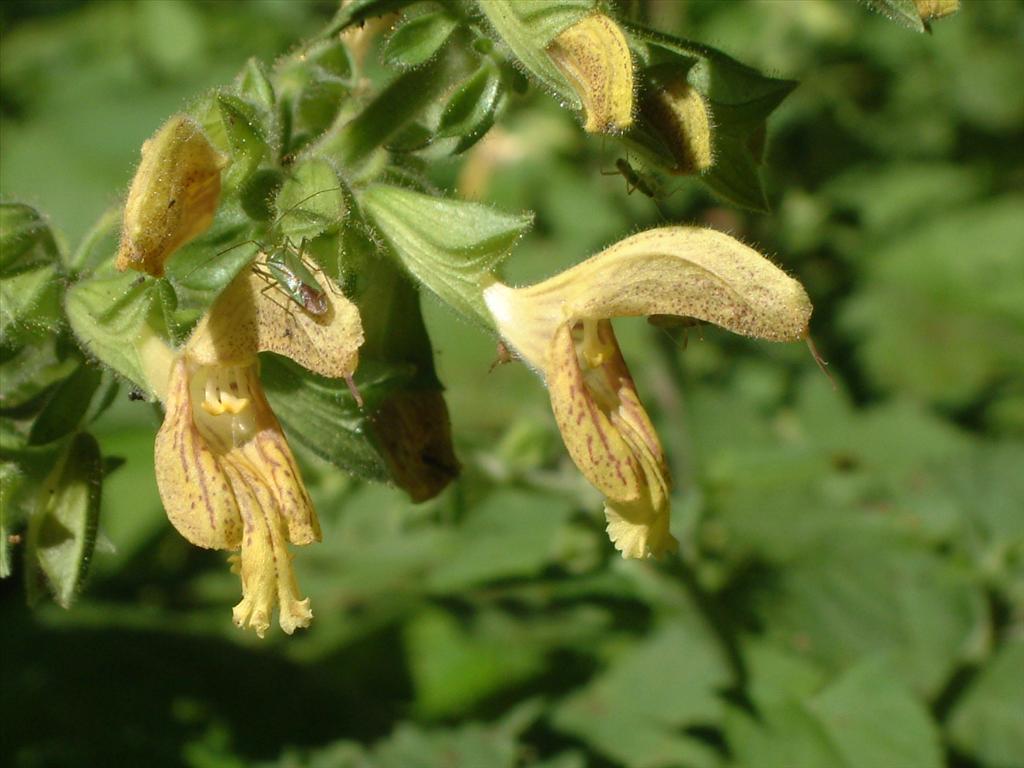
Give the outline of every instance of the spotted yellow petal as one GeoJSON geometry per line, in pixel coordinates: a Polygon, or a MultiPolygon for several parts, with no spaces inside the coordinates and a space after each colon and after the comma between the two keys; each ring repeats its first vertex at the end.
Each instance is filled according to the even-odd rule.
{"type": "Polygon", "coordinates": [[[330,378],[346,378],[351,376],[358,364],[358,351],[364,340],[364,336],[359,311],[319,269],[315,269],[326,300],[327,310],[322,316],[315,316],[304,310],[277,288],[267,285],[265,280],[254,273],[249,277],[249,289],[258,296],[257,307],[260,351],[271,351],[288,357],[314,373],[330,378]]]}
{"type": "Polygon", "coordinates": [[[628,316],[671,315],[708,321],[739,334],[777,341],[791,341],[806,338],[812,307],[802,286],[761,254],[726,234],[710,229],[678,226],[653,229],[629,237],[568,270],[532,286],[515,289],[496,282],[484,290],[484,298],[503,337],[537,370],[543,372],[547,343],[558,327],[567,321],[628,316]]]}
{"type": "Polygon", "coordinates": [[[193,411],[196,405],[192,395],[186,360],[181,357],[171,368],[165,419],[156,439],[154,463],[159,492],[169,519],[176,529],[190,542],[201,547],[219,549],[235,549],[241,544],[242,524],[232,490],[218,457],[193,420],[193,411]]]}
{"type": "Polygon", "coordinates": [[[292,634],[296,628],[307,627],[313,618],[308,599],[300,599],[291,563],[293,558],[286,545],[286,529],[272,487],[263,482],[261,478],[248,473],[244,464],[231,464],[228,471],[235,489],[240,513],[245,523],[245,533],[241,543],[241,554],[234,560],[242,582],[243,599],[233,610],[233,618],[236,625],[242,628],[253,628],[261,638],[269,626],[274,604],[279,607],[279,624],[286,633],[292,634]]]}
{"type": "MultiPolygon", "coordinates": [[[[567,324],[559,328],[551,344],[547,383],[554,415],[571,458],[587,479],[607,497],[625,502],[638,500],[644,493],[643,473],[627,443],[612,422],[611,412],[618,407],[618,393],[621,388],[632,388],[632,382],[617,365],[601,366],[585,374],[571,325],[567,324]]],[[[613,354],[618,356],[617,346],[613,354]]]]}
{"type": "Polygon", "coordinates": [[[301,474],[279,423],[273,413],[261,387],[253,385],[248,392],[254,411],[258,415],[257,428],[249,439],[236,448],[238,456],[231,457],[234,463],[247,465],[256,469],[254,476],[262,487],[267,489],[272,497],[274,506],[286,525],[287,540],[296,545],[304,545],[321,540],[321,530],[312,502],[301,478],[301,474]]]}
{"type": "Polygon", "coordinates": [[[244,271],[222,292],[214,306],[197,327],[188,343],[190,358],[202,364],[241,364],[253,358],[257,352],[270,351],[287,356],[314,373],[331,378],[349,378],[358,366],[358,350],[365,339],[357,307],[341,294],[321,271],[316,270],[324,290],[326,311],[318,317],[307,311],[265,277],[250,269],[244,271]]]}

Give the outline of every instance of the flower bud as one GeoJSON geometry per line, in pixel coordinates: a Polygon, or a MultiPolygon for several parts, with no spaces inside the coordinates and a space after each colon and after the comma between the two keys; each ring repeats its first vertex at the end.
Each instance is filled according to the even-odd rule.
{"type": "Polygon", "coordinates": [[[407,492],[414,503],[424,501],[437,496],[459,473],[459,464],[454,454],[448,410],[442,392],[437,390],[399,392],[386,399],[371,418],[372,431],[396,484],[407,492]]]}
{"type": "Polygon", "coordinates": [[[667,77],[651,77],[650,87],[643,99],[641,109],[643,116],[671,154],[676,163],[675,172],[681,174],[701,174],[713,164],[711,122],[708,107],[696,89],[688,83],[684,74],[675,72],[667,77]]]}
{"type": "Polygon", "coordinates": [[[547,54],[573,87],[583,104],[586,114],[584,129],[588,132],[620,132],[629,128],[633,121],[634,76],[632,56],[624,33],[611,18],[599,13],[585,17],[560,33],[548,46],[547,54]]]}
{"type": "Polygon", "coordinates": [[[941,18],[954,13],[958,11],[960,7],[960,0],[914,0],[915,7],[922,20],[926,22],[932,20],[941,18]]]}
{"type": "Polygon", "coordinates": [[[184,115],[174,115],[142,147],[142,158],[131,185],[125,205],[122,238],[115,266],[120,270],[131,268],[156,276],[163,275],[165,262],[174,251],[206,230],[212,222],[219,200],[221,185],[221,171],[228,161],[211,144],[195,121],[184,115]]]}

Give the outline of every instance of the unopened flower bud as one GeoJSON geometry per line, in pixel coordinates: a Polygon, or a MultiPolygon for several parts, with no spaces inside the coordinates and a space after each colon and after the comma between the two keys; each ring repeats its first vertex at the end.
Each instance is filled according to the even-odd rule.
{"type": "Polygon", "coordinates": [[[454,454],[448,410],[442,393],[438,390],[398,392],[384,401],[371,418],[372,431],[397,485],[406,491],[415,503],[435,497],[459,474],[459,464],[454,454]]]}
{"type": "Polygon", "coordinates": [[[960,7],[960,0],[914,0],[915,7],[922,20],[926,22],[932,20],[938,19],[954,13],[958,11],[960,7]]]}
{"type": "Polygon", "coordinates": [[[698,91],[688,83],[684,74],[676,72],[668,76],[656,75],[651,78],[650,87],[643,99],[641,109],[644,117],[672,155],[676,163],[675,172],[681,174],[699,174],[710,168],[713,162],[711,121],[707,105],[698,91]]]}
{"type": "Polygon", "coordinates": [[[582,102],[586,113],[584,129],[588,132],[620,132],[630,128],[633,120],[634,77],[632,56],[625,35],[615,22],[606,15],[598,13],[587,16],[561,32],[547,47],[548,55],[572,86],[582,102]]]}
{"type": "Polygon", "coordinates": [[[125,205],[122,238],[115,266],[120,270],[131,268],[156,276],[162,276],[165,263],[173,252],[205,231],[211,224],[219,201],[222,169],[228,160],[214,148],[196,122],[184,115],[174,115],[142,147],[142,158],[131,185],[125,205]]]}

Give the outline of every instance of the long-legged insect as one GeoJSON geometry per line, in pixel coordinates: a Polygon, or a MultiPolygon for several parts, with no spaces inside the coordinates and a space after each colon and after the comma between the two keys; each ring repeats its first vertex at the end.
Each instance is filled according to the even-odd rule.
{"type": "Polygon", "coordinates": [[[658,196],[659,192],[652,187],[649,181],[642,176],[630,163],[627,158],[618,158],[615,162],[616,171],[601,171],[602,175],[610,175],[608,176],[621,175],[625,179],[627,188],[627,195],[631,195],[634,191],[638,191],[649,198],[654,199],[658,196]]]}
{"type": "MultiPolygon", "coordinates": [[[[310,263],[305,254],[306,238],[302,239],[297,246],[287,235],[281,242],[271,247],[257,240],[249,240],[238,243],[218,253],[218,256],[242,245],[251,244],[258,248],[263,257],[251,266],[254,272],[268,283],[267,290],[277,288],[302,310],[315,318],[320,318],[328,312],[329,306],[326,292],[314,273],[323,271],[310,263]]],[[[303,203],[320,194],[341,189],[341,186],[312,193],[284,211],[272,223],[269,232],[278,227],[285,216],[293,212],[303,203]]],[[[360,408],[364,407],[364,401],[351,375],[345,377],[347,387],[360,408]]],[[[324,277],[330,289],[337,290],[328,278],[324,277]]]]}
{"type": "Polygon", "coordinates": [[[306,262],[305,252],[306,242],[304,238],[297,247],[288,237],[282,244],[266,253],[263,260],[254,264],[252,268],[256,274],[264,278],[269,283],[268,287],[275,287],[282,291],[288,298],[313,317],[321,317],[329,310],[326,293],[306,262]]]}
{"type": "Polygon", "coordinates": [[[634,191],[638,191],[650,199],[663,219],[667,220],[670,218],[667,211],[661,201],[666,196],[653,180],[643,175],[631,165],[627,158],[618,158],[615,162],[616,171],[601,171],[602,175],[620,175],[626,180],[627,195],[631,195],[634,191]]]}
{"type": "MultiPolygon", "coordinates": [[[[263,255],[262,259],[252,265],[252,269],[268,282],[268,287],[276,287],[304,311],[315,317],[321,317],[329,310],[325,291],[309,265],[305,255],[306,241],[304,237],[298,246],[286,236],[281,243],[271,246],[256,240],[243,241],[219,252],[218,256],[240,246],[247,244],[255,245],[263,255]]],[[[300,200],[279,215],[270,226],[270,232],[278,227],[285,216],[293,212],[306,201],[320,194],[341,189],[341,186],[317,191],[300,200]]]]}

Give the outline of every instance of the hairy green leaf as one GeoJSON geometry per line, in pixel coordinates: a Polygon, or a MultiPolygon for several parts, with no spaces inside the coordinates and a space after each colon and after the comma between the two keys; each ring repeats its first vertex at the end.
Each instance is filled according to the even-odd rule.
{"type": "Polygon", "coordinates": [[[94,546],[99,515],[103,467],[99,445],[89,433],[79,433],[70,440],[66,450],[43,485],[30,519],[26,541],[26,581],[31,601],[38,601],[48,589],[58,604],[65,608],[69,608],[88,571],[94,546]]]}
{"type": "Polygon", "coordinates": [[[268,154],[268,148],[265,130],[260,123],[260,118],[255,108],[244,100],[225,92],[221,92],[215,97],[227,138],[231,148],[231,162],[226,172],[225,187],[235,189],[244,184],[252,175],[268,154]]]}
{"type": "Polygon", "coordinates": [[[494,270],[532,223],[532,217],[525,215],[515,216],[499,212],[485,205],[435,197],[388,185],[378,184],[365,189],[359,202],[388,242],[401,265],[452,308],[468,317],[489,325],[489,315],[483,304],[481,291],[494,270]]]}
{"type": "Polygon", "coordinates": [[[401,25],[388,40],[383,52],[384,62],[389,65],[410,68],[422,65],[434,56],[448,40],[457,25],[455,20],[443,13],[437,12],[415,17],[401,25]]]}

